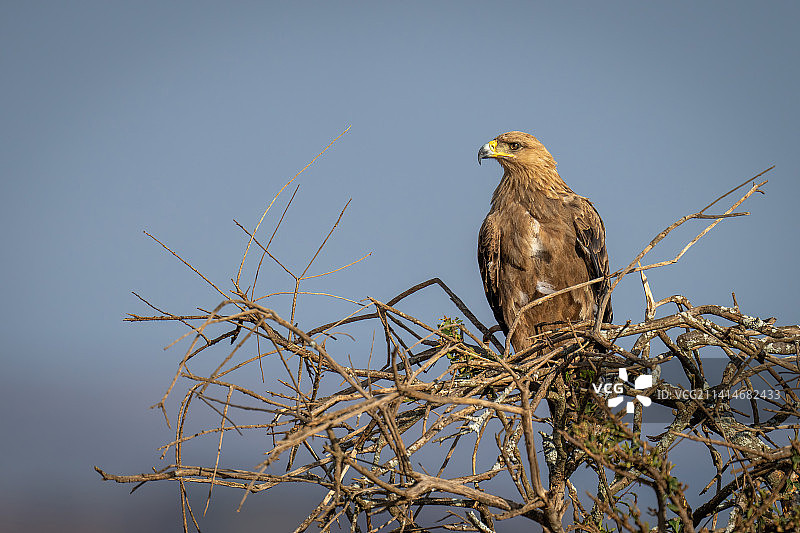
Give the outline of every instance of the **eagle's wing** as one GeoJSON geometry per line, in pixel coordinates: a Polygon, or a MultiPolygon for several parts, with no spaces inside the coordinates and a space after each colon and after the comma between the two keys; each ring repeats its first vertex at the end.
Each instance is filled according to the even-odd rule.
{"type": "MultiPolygon", "coordinates": [[[[577,195],[573,219],[577,238],[577,244],[576,249],[586,264],[590,279],[608,275],[610,270],[605,241],[605,231],[603,222],[593,205],[588,199],[577,195]]],[[[598,306],[610,283],[606,280],[592,286],[595,297],[595,301],[598,306]]],[[[603,319],[604,322],[610,322],[614,319],[610,302],[606,308],[603,319]]]]}
{"type": "Polygon", "coordinates": [[[494,221],[494,217],[491,213],[484,221],[479,232],[477,256],[480,272],[488,302],[498,323],[507,335],[508,327],[504,319],[501,298],[499,274],[500,270],[500,232],[494,221]]]}

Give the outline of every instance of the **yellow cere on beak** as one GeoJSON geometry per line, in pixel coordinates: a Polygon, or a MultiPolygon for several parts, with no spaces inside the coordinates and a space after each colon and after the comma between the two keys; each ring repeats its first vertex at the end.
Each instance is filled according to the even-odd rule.
{"type": "Polygon", "coordinates": [[[497,151],[497,140],[492,140],[481,147],[478,153],[478,162],[480,163],[482,159],[489,158],[515,158],[515,155],[505,152],[497,151]]]}
{"type": "Polygon", "coordinates": [[[493,157],[508,157],[513,158],[516,157],[512,154],[504,152],[501,152],[497,151],[497,140],[492,140],[489,144],[491,148],[493,153],[493,157]]]}

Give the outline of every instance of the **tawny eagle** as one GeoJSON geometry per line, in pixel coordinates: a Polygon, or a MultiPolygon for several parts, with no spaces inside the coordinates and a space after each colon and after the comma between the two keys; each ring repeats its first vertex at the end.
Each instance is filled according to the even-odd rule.
{"type": "MultiPolygon", "coordinates": [[[[533,300],[583,282],[608,275],[609,267],[603,222],[591,202],[586,198],[574,193],[559,176],[554,158],[533,135],[513,130],[500,135],[480,148],[477,159],[495,158],[503,169],[504,173],[492,197],[490,210],[481,227],[478,240],[478,263],[488,301],[500,326],[507,334],[521,308],[533,300]]],[[[542,323],[575,322],[594,318],[607,283],[602,282],[562,294],[531,308],[523,314],[511,340],[517,352],[530,345],[529,338],[542,323]]],[[[603,321],[609,322],[613,319],[610,302],[604,312],[603,321]]]]}

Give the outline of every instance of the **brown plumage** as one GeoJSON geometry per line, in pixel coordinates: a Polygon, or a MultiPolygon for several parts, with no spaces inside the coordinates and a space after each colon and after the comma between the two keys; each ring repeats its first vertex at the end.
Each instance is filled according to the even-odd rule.
{"type": "MultiPolygon", "coordinates": [[[[548,294],[608,274],[609,267],[603,222],[590,201],[574,193],[558,175],[555,161],[545,147],[533,136],[523,132],[513,131],[498,136],[480,149],[477,159],[495,158],[505,171],[492,197],[491,208],[480,230],[478,241],[478,261],[488,301],[498,322],[506,334],[523,305],[548,294]]],[[[529,344],[529,339],[539,324],[568,321],[575,322],[593,318],[607,283],[597,283],[553,298],[525,312],[511,340],[516,351],[524,350],[529,344]]],[[[606,322],[613,320],[610,302],[602,318],[606,322]]]]}

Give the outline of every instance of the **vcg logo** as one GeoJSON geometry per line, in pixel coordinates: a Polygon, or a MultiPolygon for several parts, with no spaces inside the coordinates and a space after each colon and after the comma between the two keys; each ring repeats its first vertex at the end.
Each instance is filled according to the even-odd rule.
{"type": "MultiPolygon", "coordinates": [[[[624,400],[624,390],[621,382],[612,383],[592,384],[593,389],[596,394],[601,394],[609,397],[612,393],[616,395],[608,399],[607,404],[610,408],[614,408],[620,405],[624,400]]],[[[646,374],[637,377],[634,382],[634,389],[639,390],[645,390],[653,386],[653,375],[646,374]]],[[[635,400],[639,401],[642,405],[646,407],[651,405],[652,401],[649,397],[641,395],[636,395],[635,400]]],[[[628,374],[626,368],[619,368],[619,379],[624,382],[628,382],[628,374]]],[[[628,401],[626,407],[627,413],[634,413],[634,401],[628,401]]]]}

